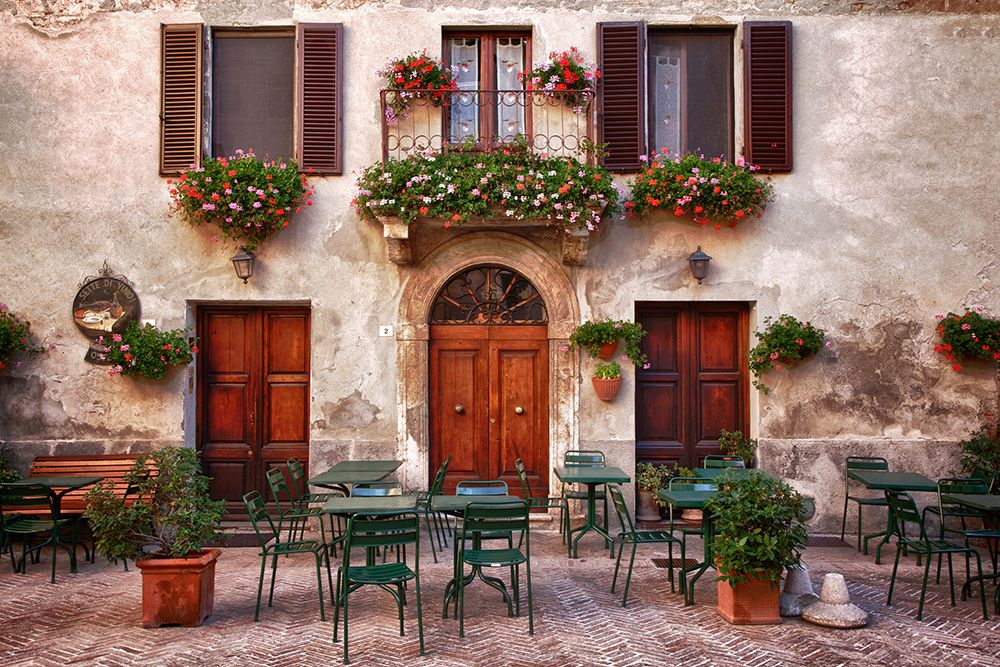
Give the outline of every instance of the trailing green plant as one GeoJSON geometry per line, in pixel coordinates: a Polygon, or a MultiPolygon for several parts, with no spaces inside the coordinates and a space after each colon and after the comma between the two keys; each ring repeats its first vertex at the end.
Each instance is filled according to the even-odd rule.
{"type": "Polygon", "coordinates": [[[207,544],[217,538],[217,531],[224,512],[225,501],[211,501],[208,491],[209,479],[202,474],[198,454],[194,449],[170,447],[151,453],[148,457],[138,459],[121,484],[134,487],[126,502],[120,488],[116,494],[114,482],[101,482],[88,493],[86,514],[95,537],[95,548],[110,561],[156,557],[183,558],[197,553],[207,544]]]}
{"type": "Polygon", "coordinates": [[[803,512],[803,497],[786,483],[756,471],[752,471],[744,478],[721,478],[719,490],[705,505],[705,511],[713,514],[716,532],[713,549],[720,580],[734,584],[762,578],[777,586],[784,568],[798,564],[807,539],[806,529],[801,519],[803,512]]]}
{"type": "Polygon", "coordinates": [[[622,340],[625,344],[625,356],[637,366],[644,368],[649,368],[648,357],[641,351],[640,342],[647,333],[640,323],[617,320],[604,320],[595,322],[587,321],[577,326],[569,337],[569,349],[583,348],[591,358],[597,358],[600,346],[622,340]]]}
{"type": "Polygon", "coordinates": [[[967,476],[980,478],[989,483],[992,479],[1000,474],[1000,424],[994,423],[982,426],[959,444],[962,456],[961,461],[962,470],[967,476]]]}
{"type": "Polygon", "coordinates": [[[952,365],[954,371],[960,371],[962,362],[969,360],[984,360],[1000,363],[1000,320],[983,316],[981,306],[974,309],[967,308],[961,315],[950,312],[946,315],[936,315],[938,322],[936,330],[941,337],[942,342],[934,347],[934,351],[942,354],[952,365]]]}
{"type": "Polygon", "coordinates": [[[621,369],[620,364],[616,361],[612,361],[607,363],[596,363],[593,376],[599,379],[617,379],[621,377],[621,369]]]}
{"type": "Polygon", "coordinates": [[[793,316],[782,313],[775,321],[769,316],[765,318],[763,331],[754,331],[759,343],[749,352],[748,366],[754,377],[753,386],[760,390],[766,395],[771,389],[760,380],[761,375],[771,370],[780,371],[782,361],[789,362],[804,359],[816,353],[823,347],[825,331],[814,326],[808,321],[803,323],[793,316]]]}
{"type": "Polygon", "coordinates": [[[189,364],[198,350],[194,339],[190,338],[187,330],[181,329],[162,331],[151,325],[140,326],[133,320],[128,325],[123,334],[112,333],[110,342],[103,336],[97,341],[106,347],[108,359],[111,364],[109,375],[143,376],[152,379],[162,379],[170,367],[189,364]]]}
{"type": "Polygon", "coordinates": [[[46,348],[31,342],[32,336],[30,323],[11,312],[6,304],[0,303],[0,369],[4,368],[11,357],[19,353],[23,353],[32,356],[45,352],[46,348]]]}
{"type": "Polygon", "coordinates": [[[732,431],[722,430],[719,437],[719,444],[722,451],[725,454],[741,458],[747,468],[751,467],[758,444],[757,439],[752,438],[748,438],[740,431],[732,431]]]}
{"type": "Polygon", "coordinates": [[[493,218],[501,220],[545,220],[568,231],[572,229],[595,230],[600,226],[603,211],[612,212],[617,208],[617,192],[609,172],[602,167],[587,165],[567,157],[544,157],[534,154],[523,145],[507,145],[495,151],[451,150],[445,153],[413,156],[403,159],[376,163],[364,170],[357,180],[356,209],[361,217],[394,216],[409,224],[421,217],[440,219],[446,229],[476,218],[493,218]]]}
{"type": "Polygon", "coordinates": [[[199,167],[193,167],[180,175],[178,180],[168,179],[169,192],[173,200],[171,211],[194,226],[211,223],[219,227],[224,235],[253,250],[283,228],[287,227],[295,214],[313,203],[309,198],[314,192],[305,175],[299,173],[295,160],[274,161],[258,160],[251,149],[247,151],[237,150],[234,156],[209,158],[199,167]]]}
{"type": "Polygon", "coordinates": [[[673,470],[669,466],[663,465],[655,465],[651,463],[638,463],[636,467],[636,484],[639,489],[655,493],[663,486],[664,478],[673,470]]]}
{"type": "Polygon", "coordinates": [[[626,211],[638,215],[657,210],[671,211],[678,216],[691,215],[696,223],[707,225],[711,221],[717,230],[725,224],[732,227],[753,216],[760,216],[773,196],[773,189],[770,183],[756,175],[757,168],[740,158],[733,164],[719,158],[708,158],[693,154],[678,156],[665,151],[642,159],[649,164],[630,184],[630,195],[624,204],[626,211]]]}

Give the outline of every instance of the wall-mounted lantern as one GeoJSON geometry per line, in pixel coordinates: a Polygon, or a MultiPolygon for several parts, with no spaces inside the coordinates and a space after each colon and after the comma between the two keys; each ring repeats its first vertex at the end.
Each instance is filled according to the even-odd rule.
{"type": "Polygon", "coordinates": [[[693,277],[701,284],[708,274],[709,264],[712,257],[703,252],[699,244],[696,251],[689,255],[688,259],[693,277]]]}
{"type": "Polygon", "coordinates": [[[239,251],[231,259],[237,276],[246,284],[253,273],[255,259],[255,255],[244,247],[241,246],[239,251]]]}

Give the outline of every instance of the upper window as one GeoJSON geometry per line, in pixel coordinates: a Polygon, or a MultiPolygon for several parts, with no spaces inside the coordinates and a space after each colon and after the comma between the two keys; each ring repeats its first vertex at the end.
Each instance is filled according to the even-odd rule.
{"type": "Polygon", "coordinates": [[[733,49],[732,32],[650,31],[648,45],[648,88],[650,150],[666,149],[675,154],[699,153],[709,157],[731,158],[732,153],[733,116],[732,111],[732,59],[733,49]]]}
{"type": "Polygon", "coordinates": [[[212,154],[216,156],[233,155],[237,149],[252,149],[259,158],[291,158],[294,154],[293,126],[295,59],[295,41],[293,33],[215,31],[213,35],[212,68],[212,154]]]}
{"type": "Polygon", "coordinates": [[[453,67],[460,92],[453,96],[450,114],[447,120],[449,141],[459,143],[471,138],[479,144],[488,143],[492,144],[508,142],[527,133],[523,87],[517,75],[530,68],[530,33],[525,31],[456,31],[445,32],[446,64],[453,67]]]}

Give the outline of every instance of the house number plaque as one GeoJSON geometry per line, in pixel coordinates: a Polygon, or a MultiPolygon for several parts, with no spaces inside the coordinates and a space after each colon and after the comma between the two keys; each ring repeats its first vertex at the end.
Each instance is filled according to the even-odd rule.
{"type": "Polygon", "coordinates": [[[105,261],[97,276],[89,276],[81,282],[72,307],[72,313],[75,324],[82,333],[90,339],[90,345],[84,359],[91,363],[106,365],[110,363],[102,345],[98,341],[101,337],[123,332],[131,320],[138,320],[141,314],[140,301],[133,287],[133,283],[124,276],[113,272],[105,261]]]}

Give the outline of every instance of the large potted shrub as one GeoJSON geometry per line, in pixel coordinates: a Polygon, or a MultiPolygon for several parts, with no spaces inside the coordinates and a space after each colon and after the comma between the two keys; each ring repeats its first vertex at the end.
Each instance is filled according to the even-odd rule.
{"type": "Polygon", "coordinates": [[[87,516],[94,534],[96,549],[111,562],[133,558],[142,573],[142,626],[147,627],[175,624],[188,627],[199,625],[213,609],[215,563],[221,552],[204,546],[215,539],[224,510],[224,501],[211,501],[208,492],[208,479],[202,474],[197,452],[192,449],[173,447],[160,450],[138,460],[123,481],[128,490],[116,487],[114,483],[101,483],[88,493],[87,516]]]}
{"type": "Polygon", "coordinates": [[[808,534],[802,521],[803,497],[787,484],[760,472],[752,472],[743,479],[720,478],[720,491],[706,503],[705,512],[712,512],[716,530],[712,552],[718,572],[717,586],[718,594],[717,613],[731,623],[738,624],[780,624],[780,578],[785,567],[798,565],[808,534]]]}

